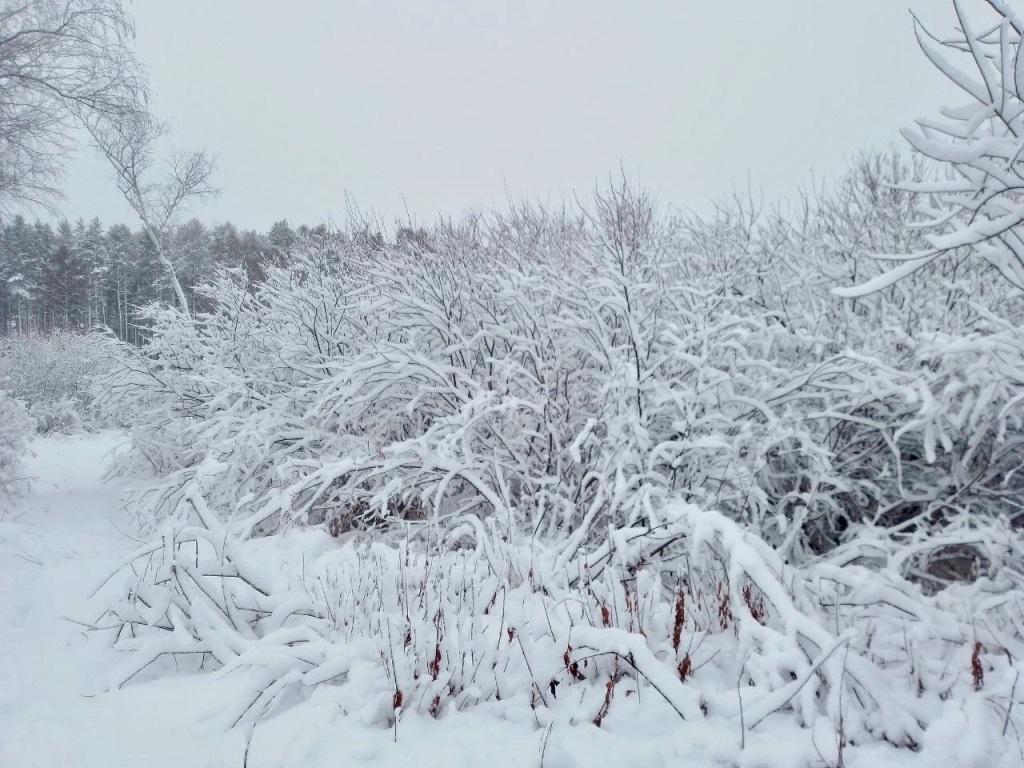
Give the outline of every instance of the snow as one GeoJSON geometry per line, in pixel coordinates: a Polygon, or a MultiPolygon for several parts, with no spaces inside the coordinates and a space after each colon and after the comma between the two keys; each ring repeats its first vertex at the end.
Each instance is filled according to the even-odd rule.
{"type": "MultiPolygon", "coordinates": [[[[835,756],[834,734],[826,722],[808,732],[780,719],[746,734],[746,750],[739,751],[739,736],[720,719],[682,721],[649,687],[638,691],[628,678],[617,685],[614,703],[600,729],[585,719],[558,719],[561,715],[531,710],[524,694],[489,702],[469,711],[443,711],[438,718],[404,713],[394,728],[381,727],[365,712],[342,715],[335,688],[319,686],[306,701],[251,726],[231,728],[237,701],[246,694],[252,679],[232,672],[170,675],[117,688],[111,684],[118,661],[104,642],[87,641],[85,628],[73,621],[93,621],[89,596],[138,547],[119,508],[120,485],[103,482],[105,467],[127,439],[116,431],[87,435],[36,438],[26,467],[34,480],[31,493],[15,505],[17,511],[0,522],[0,761],[4,768],[67,766],[105,768],[145,765],[149,768],[322,767],[342,765],[401,766],[518,766],[543,767],[713,765],[806,767],[835,756]]],[[[971,731],[969,724],[994,715],[977,700],[951,712],[925,734],[923,754],[873,744],[844,754],[847,766],[933,766],[939,754],[950,755],[950,766],[1017,766],[1017,756],[995,754],[977,739],[955,737],[971,731]]],[[[637,636],[618,630],[588,629],[575,639],[581,644],[612,645],[633,656],[649,675],[662,675],[637,636]]],[[[349,668],[350,679],[362,673],[357,659],[349,668]]],[[[677,680],[663,680],[664,688],[679,689],[677,680]]]]}
{"type": "Polygon", "coordinates": [[[125,440],[119,433],[107,432],[94,435],[49,437],[35,441],[26,467],[33,480],[32,494],[17,505],[18,513],[0,521],[0,717],[0,765],[11,768],[65,766],[117,766],[147,763],[151,766],[205,766],[211,746],[230,738],[203,724],[210,712],[199,706],[203,682],[167,681],[105,694],[107,673],[101,647],[84,642],[83,628],[69,619],[88,619],[86,604],[90,591],[137,545],[116,529],[119,489],[101,480],[107,459],[125,440]]]}

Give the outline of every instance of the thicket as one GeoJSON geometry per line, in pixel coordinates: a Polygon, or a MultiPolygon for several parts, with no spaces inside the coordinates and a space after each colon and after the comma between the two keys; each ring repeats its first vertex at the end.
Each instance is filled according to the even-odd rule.
{"type": "Polygon", "coordinates": [[[70,433],[82,428],[105,426],[109,423],[94,407],[92,387],[96,377],[109,371],[113,364],[108,356],[116,350],[105,342],[101,333],[83,334],[58,332],[53,334],[0,337],[0,389],[26,406],[35,421],[37,431],[41,433],[61,432],[70,433]]]}
{"type": "Polygon", "coordinates": [[[809,728],[825,717],[838,746],[880,739],[915,747],[952,694],[961,698],[994,676],[985,696],[994,714],[1010,709],[1007,685],[1023,647],[1020,628],[1022,410],[1021,295],[967,251],[869,296],[838,300],[829,290],[884,273],[873,253],[915,250],[924,195],[891,183],[929,171],[894,154],[863,157],[834,189],[782,211],[735,198],[707,217],[673,214],[627,183],[613,183],[582,208],[550,210],[529,206],[442,222],[415,237],[370,238],[364,225],[302,241],[254,287],[239,270],[226,270],[200,291],[212,306],[190,320],[174,308],[151,309],[152,340],[102,385],[105,403],[133,415],[133,448],[120,467],[155,474],[157,481],[133,493],[128,506],[159,536],[113,584],[97,626],[113,629],[118,646],[135,650],[122,683],[170,658],[255,670],[253,700],[239,704],[239,722],[253,722],[298,692],[329,686],[346,712],[361,702],[392,724],[409,708],[430,713],[516,695],[539,718],[602,721],[622,680],[649,687],[682,718],[740,718],[740,736],[779,716],[809,728]],[[263,568],[296,540],[280,534],[311,527],[310,563],[283,580],[263,568]],[[355,664],[373,661],[373,683],[348,681],[355,664]],[[575,704],[555,703],[563,683],[583,688],[575,704]]]}
{"type": "Polygon", "coordinates": [[[650,702],[703,733],[737,732],[737,749],[714,757],[737,763],[746,744],[805,728],[809,744],[793,761],[842,766],[848,751],[883,741],[959,764],[1015,766],[1022,758],[1018,668],[1024,651],[1024,479],[1024,304],[1024,210],[1019,185],[1024,107],[1023,22],[1004,2],[987,2],[993,24],[983,28],[954,0],[957,26],[952,38],[917,29],[923,52],[969,99],[906,133],[917,156],[866,155],[835,185],[778,210],[736,197],[704,217],[668,212],[628,183],[611,183],[585,203],[553,210],[527,205],[382,236],[363,223],[301,240],[254,282],[240,270],[222,270],[202,288],[203,311],[150,308],[151,342],[131,352],[102,386],[99,404],[130,415],[136,432],[119,468],[152,476],[127,501],[152,537],[100,591],[96,629],[128,653],[119,686],[170,667],[223,668],[251,683],[230,721],[247,726],[308,696],[396,728],[404,715],[487,705],[549,729],[557,723],[603,723],[619,707],[650,713],[650,702]]]}

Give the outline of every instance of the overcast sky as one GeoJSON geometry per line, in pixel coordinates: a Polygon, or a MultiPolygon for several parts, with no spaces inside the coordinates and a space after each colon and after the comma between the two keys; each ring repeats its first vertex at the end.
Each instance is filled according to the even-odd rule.
{"type": "MultiPolygon", "coordinates": [[[[949,101],[951,93],[916,47],[908,7],[945,30],[950,27],[950,4],[931,0],[667,0],[663,3],[592,0],[446,0],[435,2],[376,0],[173,0],[135,0],[139,54],[148,67],[158,114],[173,125],[175,142],[183,148],[206,147],[218,156],[220,197],[193,209],[194,216],[264,229],[280,217],[298,223],[343,217],[346,196],[390,219],[407,209],[421,221],[474,206],[503,205],[511,196],[557,200],[574,191],[586,192],[619,166],[655,190],[662,201],[691,209],[750,180],[771,196],[790,193],[812,177],[840,172],[854,151],[898,141],[897,128],[949,101]]],[[[133,221],[101,163],[86,151],[71,166],[64,210],[70,218],[99,216],[106,222],[133,221]]]]}

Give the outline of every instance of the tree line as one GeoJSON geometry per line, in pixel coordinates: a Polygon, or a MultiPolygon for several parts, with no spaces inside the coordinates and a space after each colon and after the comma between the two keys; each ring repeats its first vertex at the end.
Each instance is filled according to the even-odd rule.
{"type": "MultiPolygon", "coordinates": [[[[121,223],[106,227],[99,219],[72,223],[65,220],[54,225],[39,221],[31,223],[20,215],[0,222],[0,335],[20,335],[108,328],[121,339],[138,344],[144,337],[144,327],[139,321],[138,308],[156,302],[175,302],[174,292],[151,240],[143,229],[134,230],[121,223]]],[[[195,289],[221,267],[240,268],[252,282],[259,279],[263,264],[281,258],[295,240],[318,230],[303,226],[294,229],[285,219],[277,222],[266,232],[238,228],[229,222],[207,225],[195,219],[173,229],[169,250],[192,311],[204,309],[204,300],[195,289]]]]}

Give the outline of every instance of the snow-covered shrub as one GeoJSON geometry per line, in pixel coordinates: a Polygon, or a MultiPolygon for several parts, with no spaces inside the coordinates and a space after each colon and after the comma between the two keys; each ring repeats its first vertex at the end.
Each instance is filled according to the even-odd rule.
{"type": "Polygon", "coordinates": [[[23,485],[24,479],[20,470],[22,457],[27,447],[27,441],[34,425],[23,403],[10,397],[0,388],[0,512],[6,511],[9,502],[23,485]]]}
{"type": "Polygon", "coordinates": [[[29,410],[30,415],[35,421],[37,431],[42,434],[60,433],[65,434],[71,434],[80,430],[82,425],[78,402],[66,397],[54,402],[35,402],[29,410]]]}
{"type": "Polygon", "coordinates": [[[599,722],[619,682],[650,687],[685,718],[721,717],[754,730],[785,719],[809,730],[824,722],[840,738],[919,745],[933,722],[971,697],[975,666],[989,675],[988,706],[1005,707],[1021,643],[1019,626],[1021,410],[1024,405],[1019,307],[982,274],[969,269],[962,284],[985,289],[948,299],[951,276],[922,276],[869,297],[840,302],[828,293],[845,258],[866,259],[867,246],[854,239],[861,223],[898,235],[915,221],[901,197],[866,193],[857,184],[883,187],[872,172],[850,182],[846,206],[822,204],[798,222],[725,208],[705,223],[671,216],[627,186],[613,188],[577,214],[524,207],[491,218],[471,217],[391,242],[352,230],[304,240],[257,285],[229,270],[202,290],[212,309],[191,319],[172,309],[150,308],[151,342],[124,355],[117,370],[99,383],[100,406],[134,414],[134,450],[121,456],[122,468],[156,476],[127,499],[133,512],[161,537],[127,571],[98,626],[114,627],[119,648],[135,652],[122,682],[170,657],[253,671],[253,696],[240,707],[243,720],[335,679],[343,709],[369,699],[382,723],[407,706],[427,713],[517,696],[524,706],[599,722]],[[309,562],[322,555],[323,572],[275,562],[277,550],[298,540],[309,562]],[[578,685],[583,709],[555,695],[578,685]],[[359,541],[338,551],[330,538],[359,541]]]}
{"type": "Polygon", "coordinates": [[[600,727],[608,713],[645,705],[676,715],[680,728],[706,728],[737,736],[728,758],[734,761],[743,742],[790,727],[823,728],[852,751],[880,740],[915,748],[950,714],[975,701],[991,713],[976,723],[996,755],[1016,747],[1003,725],[1017,659],[1024,648],[1014,581],[1003,578],[929,598],[893,573],[826,559],[804,569],[787,565],[769,545],[720,514],[677,503],[664,507],[661,527],[611,530],[601,548],[566,559],[562,547],[542,540],[511,542],[493,526],[469,516],[434,545],[416,535],[397,546],[356,538],[339,547],[321,530],[239,541],[221,526],[194,487],[185,493],[193,514],[186,524],[164,528],[158,544],[144,546],[106,587],[95,624],[126,655],[112,682],[118,687],[170,669],[224,669],[248,681],[248,687],[224,716],[225,724],[250,725],[314,694],[369,723],[391,725],[413,713],[439,717],[450,710],[501,705],[504,716],[533,720],[539,725],[592,723],[600,727]]]}
{"type": "Polygon", "coordinates": [[[61,332],[46,335],[0,337],[0,388],[26,403],[35,415],[40,432],[75,430],[81,426],[92,427],[102,422],[93,408],[93,398],[90,390],[93,377],[110,367],[108,354],[114,348],[102,334],[77,334],[61,332]]]}
{"type": "Polygon", "coordinates": [[[801,727],[814,751],[792,764],[844,764],[844,752],[890,744],[934,752],[969,712],[987,764],[1020,754],[1019,660],[1022,656],[1024,349],[1017,174],[1020,79],[1011,70],[1022,27],[994,1],[1003,24],[949,43],[923,41],[929,54],[979,105],[922,125],[915,147],[956,168],[962,178],[896,155],[862,158],[832,189],[783,211],[736,199],[706,218],[672,215],[627,185],[613,186],[576,211],[520,207],[386,236],[363,226],[306,239],[254,281],[227,270],[202,289],[204,313],[150,308],[151,340],[99,384],[101,407],[133,414],[135,450],[121,457],[121,468],[154,475],[128,502],[155,537],[104,587],[95,624],[127,658],[118,686],[168,668],[227,669],[252,685],[230,722],[246,725],[313,694],[392,727],[409,711],[440,717],[447,709],[496,705],[545,725],[603,721],[612,709],[657,701],[683,722],[736,733],[738,745],[722,762],[738,765],[747,739],[801,727]],[[975,82],[944,62],[942,46],[973,58],[982,80],[975,82]],[[893,271],[877,256],[912,254],[893,271]]]}
{"type": "Polygon", "coordinates": [[[475,219],[392,245],[343,233],[307,242],[253,291],[243,276],[226,271],[206,292],[216,307],[192,323],[172,310],[153,310],[153,339],[102,389],[140,419],[131,460],[166,479],[138,499],[144,519],[172,514],[188,481],[201,472],[208,501],[222,518],[245,518],[250,531],[327,522],[347,529],[414,515],[443,520],[470,511],[496,516],[510,529],[563,538],[577,547],[599,538],[607,526],[657,525],[664,500],[679,497],[723,510],[796,558],[831,549],[865,524],[905,528],[947,504],[991,516],[1006,513],[1018,480],[1006,472],[1018,455],[1019,382],[996,370],[972,418],[938,428],[933,418],[964,409],[995,348],[1012,349],[1013,331],[1001,330],[1002,348],[974,309],[966,336],[936,336],[930,326],[892,329],[878,325],[893,294],[863,300],[849,313],[822,310],[830,301],[826,276],[765,286],[759,277],[786,270],[787,259],[830,258],[779,232],[780,223],[703,228],[660,214],[650,200],[624,187],[613,189],[578,217],[520,208],[485,225],[475,219]],[[995,464],[975,478],[990,453],[976,450],[986,428],[1005,443],[995,464]],[[727,253],[744,252],[728,270],[709,257],[708,248],[727,253]],[[860,349],[836,344],[844,335],[860,349]]]}

